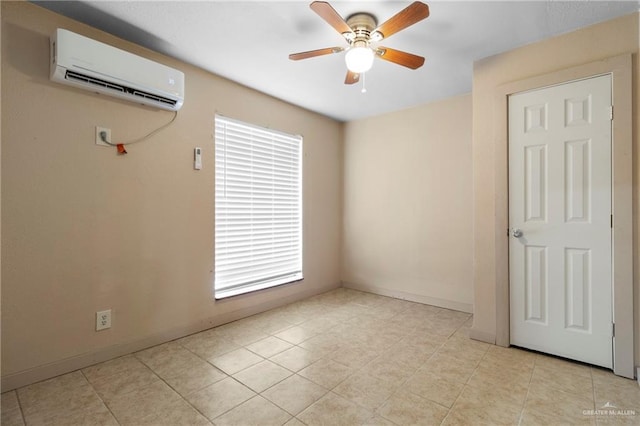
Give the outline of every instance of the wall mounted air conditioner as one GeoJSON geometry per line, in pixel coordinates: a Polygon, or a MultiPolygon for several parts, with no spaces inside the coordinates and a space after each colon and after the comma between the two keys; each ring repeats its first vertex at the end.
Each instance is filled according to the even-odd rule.
{"type": "Polygon", "coordinates": [[[51,67],[50,80],[142,104],[173,111],[180,110],[184,100],[184,76],[182,72],[122,50],[63,29],[57,29],[51,38],[51,67]]]}

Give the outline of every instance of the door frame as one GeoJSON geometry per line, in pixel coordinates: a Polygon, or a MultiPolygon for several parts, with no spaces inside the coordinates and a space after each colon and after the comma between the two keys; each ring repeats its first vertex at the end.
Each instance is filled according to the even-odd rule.
{"type": "Polygon", "coordinates": [[[495,175],[496,282],[496,345],[508,347],[510,342],[509,253],[509,238],[507,234],[509,223],[508,176],[508,95],[607,74],[612,75],[612,102],[614,106],[614,118],[612,122],[612,209],[614,225],[612,235],[612,262],[613,320],[615,324],[615,337],[613,347],[614,374],[634,379],[633,252],[633,192],[632,95],[632,54],[626,54],[505,84],[496,88],[494,99],[495,121],[494,134],[496,138],[495,151],[496,165],[495,175]]]}

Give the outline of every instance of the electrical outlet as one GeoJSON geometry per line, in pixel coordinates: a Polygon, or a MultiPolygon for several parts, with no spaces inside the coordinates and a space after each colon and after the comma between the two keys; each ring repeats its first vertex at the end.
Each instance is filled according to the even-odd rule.
{"type": "Polygon", "coordinates": [[[106,329],[111,328],[111,309],[103,311],[96,312],[96,331],[98,331],[106,329]]]}
{"type": "Polygon", "coordinates": [[[101,132],[105,132],[106,135],[105,138],[108,142],[111,142],[111,129],[97,126],[96,127],[95,141],[96,145],[105,146],[110,147],[108,146],[112,146],[104,142],[101,135],[101,132]]]}

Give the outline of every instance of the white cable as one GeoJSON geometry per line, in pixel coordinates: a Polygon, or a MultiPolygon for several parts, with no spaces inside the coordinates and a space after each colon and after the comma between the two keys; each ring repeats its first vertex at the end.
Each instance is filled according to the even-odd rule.
{"type": "Polygon", "coordinates": [[[100,137],[103,142],[107,144],[112,146],[123,145],[128,145],[136,143],[143,141],[167,127],[174,122],[177,117],[177,111],[175,111],[173,117],[170,121],[158,128],[137,139],[131,141],[119,143],[113,143],[106,140],[106,132],[104,131],[100,132],[100,137]]]}

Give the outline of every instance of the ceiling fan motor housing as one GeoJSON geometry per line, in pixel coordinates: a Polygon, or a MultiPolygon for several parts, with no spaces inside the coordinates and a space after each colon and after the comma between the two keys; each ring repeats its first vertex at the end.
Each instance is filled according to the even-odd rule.
{"type": "Polygon", "coordinates": [[[353,33],[346,33],[344,34],[348,41],[354,45],[368,44],[371,38],[371,33],[377,26],[377,20],[374,15],[367,13],[361,12],[349,16],[346,21],[347,25],[352,29],[353,33]]]}

